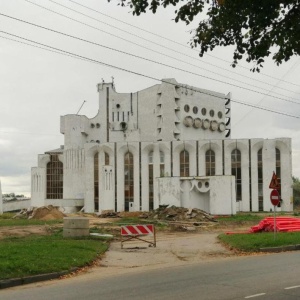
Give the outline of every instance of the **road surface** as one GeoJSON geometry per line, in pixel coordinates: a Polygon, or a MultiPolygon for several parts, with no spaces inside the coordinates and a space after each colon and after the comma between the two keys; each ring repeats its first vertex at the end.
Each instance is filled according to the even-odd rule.
{"type": "Polygon", "coordinates": [[[123,271],[118,274],[105,274],[105,266],[94,272],[67,279],[17,287],[0,291],[0,300],[53,300],[57,299],[70,300],[78,299],[87,300],[103,299],[108,300],[118,299],[127,300],[158,299],[170,299],[174,300],[191,299],[211,300],[234,299],[289,299],[300,299],[300,283],[299,252],[289,252],[276,254],[221,258],[215,261],[196,263],[173,267],[167,267],[151,270],[141,271],[137,270],[123,271]]]}

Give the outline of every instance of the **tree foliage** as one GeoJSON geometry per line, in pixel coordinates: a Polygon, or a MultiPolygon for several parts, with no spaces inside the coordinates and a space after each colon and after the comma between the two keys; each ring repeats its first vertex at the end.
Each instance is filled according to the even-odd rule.
{"type": "Polygon", "coordinates": [[[204,53],[218,46],[224,46],[235,45],[235,49],[233,55],[233,62],[232,66],[235,67],[239,60],[245,57],[248,62],[254,62],[255,67],[251,70],[258,71],[263,65],[264,59],[270,55],[277,65],[289,60],[294,55],[299,55],[300,51],[300,0],[119,0],[122,6],[130,6],[134,15],[139,15],[145,13],[149,10],[155,13],[159,7],[176,6],[175,15],[175,22],[182,21],[189,25],[202,11],[207,11],[206,19],[199,22],[198,26],[195,30],[191,43],[192,47],[200,46],[200,56],[203,57],[204,53]]]}

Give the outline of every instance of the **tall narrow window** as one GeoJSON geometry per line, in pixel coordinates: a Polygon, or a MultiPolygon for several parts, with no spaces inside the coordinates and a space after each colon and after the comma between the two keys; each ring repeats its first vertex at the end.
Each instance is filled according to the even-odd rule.
{"type": "Polygon", "coordinates": [[[110,163],[109,158],[109,154],[105,152],[105,165],[109,165],[110,163]]]}
{"type": "Polygon", "coordinates": [[[242,185],[241,166],[241,153],[238,149],[234,149],[231,154],[231,174],[236,177],[235,178],[236,194],[236,199],[237,201],[241,201],[242,199],[242,185]]]}
{"type": "Polygon", "coordinates": [[[258,205],[259,211],[263,211],[263,164],[262,153],[262,149],[260,149],[257,154],[257,161],[258,179],[258,205]]]}
{"type": "MultiPolygon", "coordinates": [[[[279,149],[277,148],[275,149],[276,155],[276,174],[280,187],[281,185],[281,154],[279,149]]],[[[281,197],[281,189],[278,190],[278,191],[281,197]]]]}
{"type": "Polygon", "coordinates": [[[180,153],[180,176],[183,177],[188,177],[189,175],[189,155],[188,151],[184,150],[180,153]]]}
{"type": "Polygon", "coordinates": [[[133,205],[134,197],[134,168],[133,155],[129,152],[127,152],[124,157],[124,189],[125,207],[125,211],[129,211],[130,207],[133,205]]]}
{"type": "Polygon", "coordinates": [[[164,152],[160,151],[160,175],[161,177],[165,175],[165,167],[164,156],[164,152]]]}
{"type": "Polygon", "coordinates": [[[205,155],[206,165],[206,176],[214,176],[215,174],[215,152],[212,150],[208,150],[205,155]]]}
{"type": "Polygon", "coordinates": [[[153,152],[152,150],[149,154],[148,159],[148,163],[149,181],[149,210],[153,210],[154,208],[154,203],[153,184],[154,175],[153,166],[153,152]]]}
{"type": "Polygon", "coordinates": [[[50,154],[50,161],[47,165],[47,186],[46,193],[47,199],[62,199],[63,197],[63,163],[59,161],[58,155],[60,155],[56,153],[52,153],[54,154],[50,154]]]}
{"type": "Polygon", "coordinates": [[[95,211],[98,211],[99,209],[99,164],[98,153],[96,153],[94,157],[94,207],[95,211]]]}

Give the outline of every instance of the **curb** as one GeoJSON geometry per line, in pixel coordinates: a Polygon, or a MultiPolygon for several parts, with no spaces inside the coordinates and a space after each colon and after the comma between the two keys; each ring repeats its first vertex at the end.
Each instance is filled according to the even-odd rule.
{"type": "Polygon", "coordinates": [[[3,280],[0,280],[0,290],[2,289],[9,288],[21,285],[33,283],[43,281],[49,280],[56,279],[60,277],[74,272],[80,268],[72,268],[71,270],[51,273],[37,275],[20,278],[15,278],[3,280]]]}
{"type": "Polygon", "coordinates": [[[298,245],[291,245],[278,247],[274,247],[260,248],[259,250],[262,252],[280,252],[291,251],[300,250],[300,244],[296,244],[298,245]]]}

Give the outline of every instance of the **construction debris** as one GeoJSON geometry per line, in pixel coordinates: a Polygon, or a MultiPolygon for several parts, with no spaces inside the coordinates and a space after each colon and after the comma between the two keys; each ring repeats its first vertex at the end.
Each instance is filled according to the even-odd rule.
{"type": "Polygon", "coordinates": [[[162,206],[157,209],[148,213],[148,218],[159,219],[159,220],[180,221],[201,222],[201,221],[210,222],[217,222],[217,221],[214,217],[202,210],[197,208],[189,209],[186,208],[173,206],[169,207],[162,206]]]}
{"type": "Polygon", "coordinates": [[[169,224],[172,229],[178,230],[191,231],[196,230],[196,227],[210,227],[214,225],[217,221],[214,217],[202,210],[197,208],[189,209],[181,207],[172,206],[168,207],[168,205],[162,205],[157,209],[152,211],[146,212],[115,212],[111,210],[102,211],[102,213],[98,216],[101,218],[110,218],[133,217],[137,217],[141,219],[147,219],[159,221],[164,221],[169,224]]]}
{"type": "Polygon", "coordinates": [[[61,212],[58,208],[51,205],[47,205],[49,206],[45,206],[37,208],[36,207],[28,209],[25,209],[21,211],[12,218],[14,218],[18,219],[19,218],[33,219],[44,220],[56,220],[63,219],[66,215],[61,212]]]}

